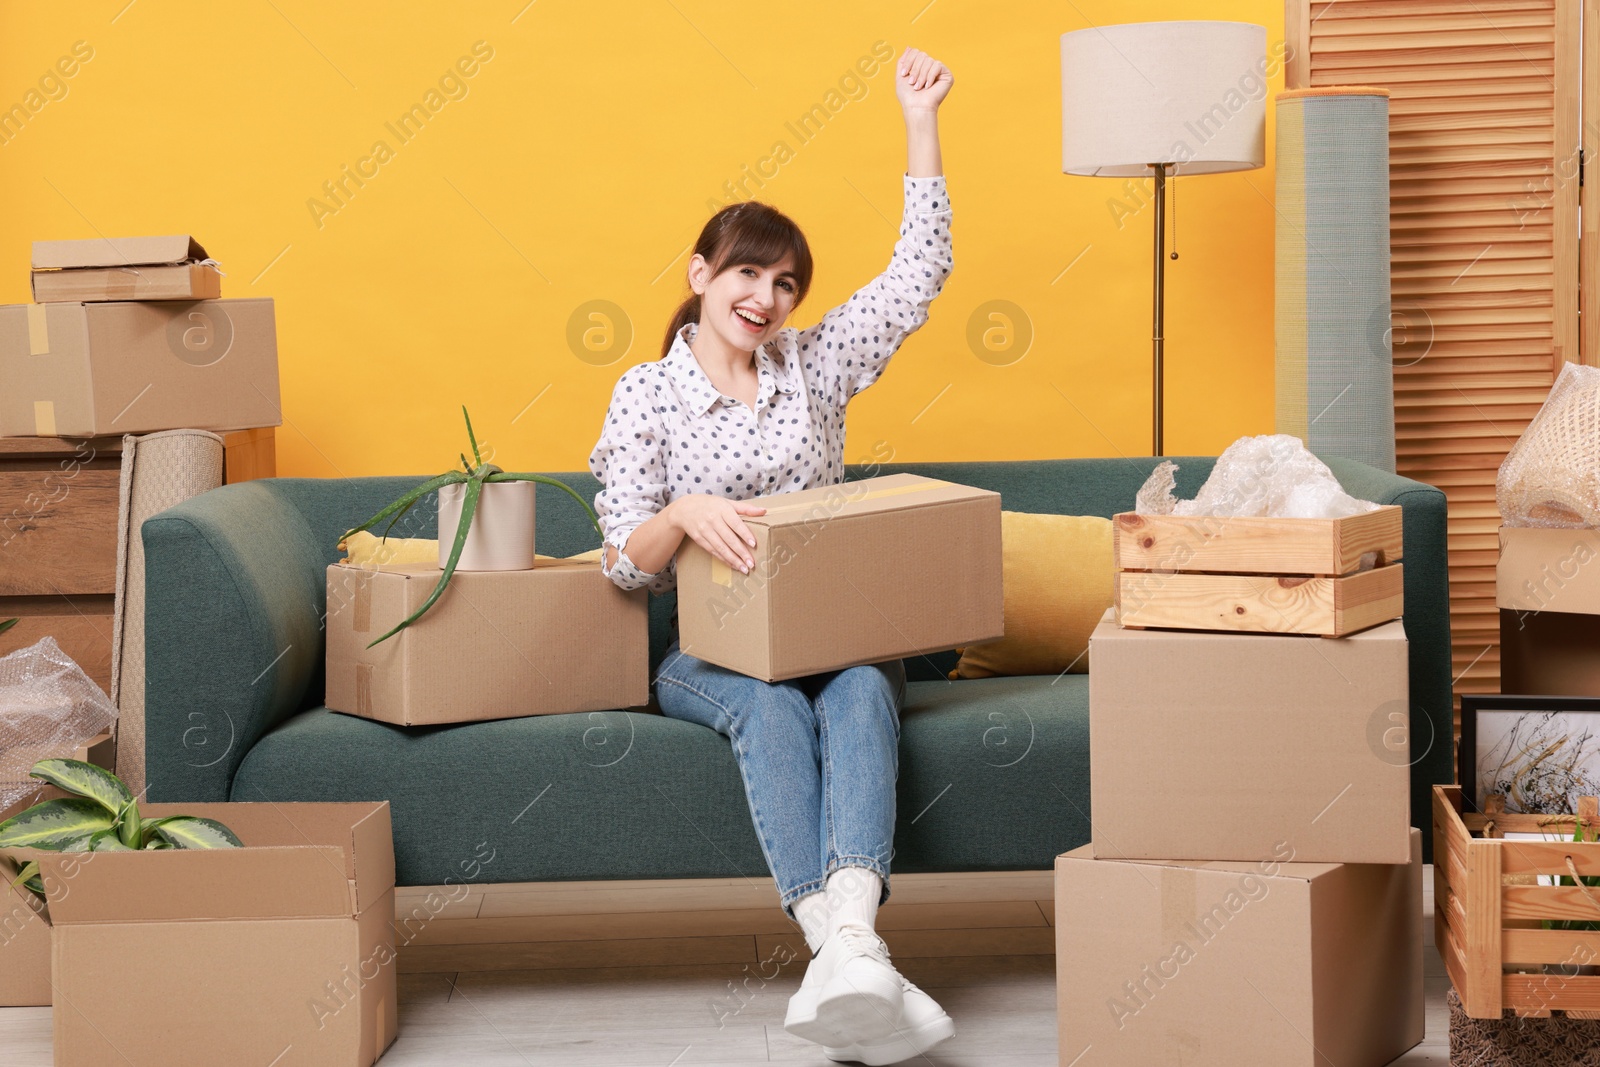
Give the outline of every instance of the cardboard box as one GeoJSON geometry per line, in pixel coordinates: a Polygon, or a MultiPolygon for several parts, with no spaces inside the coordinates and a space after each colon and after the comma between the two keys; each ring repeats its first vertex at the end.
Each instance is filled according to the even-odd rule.
{"type": "Polygon", "coordinates": [[[1424,1037],[1424,1001],[1421,833],[1411,830],[1408,864],[1322,864],[1297,862],[1286,846],[1275,855],[1250,863],[1099,860],[1091,844],[1056,859],[1056,918],[1060,1062],[1081,1067],[1145,1067],[1149,1065],[1313,1067],[1384,1067],[1424,1037]]]}
{"type": "Polygon", "coordinates": [[[191,428],[221,431],[281,425],[274,303],[265,298],[190,302],[62,303],[1,306],[0,314],[0,436],[90,436],[191,428]]]}
{"type": "MultiPolygon", "coordinates": [[[[0,884],[0,1007],[49,1006],[52,1002],[50,959],[50,930],[30,902],[32,895],[20,887],[9,892],[4,891],[22,865],[0,861],[0,874],[5,878],[0,884]]],[[[115,766],[116,743],[110,734],[100,734],[86,741],[72,757],[112,771],[115,766]]],[[[36,793],[0,810],[0,824],[38,803],[69,796],[58,788],[41,783],[36,793]]],[[[46,753],[38,759],[51,758],[46,753]]]]}
{"type": "Polygon", "coordinates": [[[36,852],[48,898],[52,965],[58,1000],[52,1015],[56,1064],[294,1064],[298,1067],[369,1067],[396,1036],[396,959],[394,937],[394,854],[389,803],[183,803],[142,805],[143,818],[188,814],[217,819],[237,833],[245,849],[75,853],[36,852]]]}
{"type": "Polygon", "coordinates": [[[33,242],[32,296],[36,302],[60,301],[194,300],[217,299],[221,296],[220,271],[197,241],[186,235],[33,242]]]}
{"type": "Polygon", "coordinates": [[[532,570],[455,572],[446,591],[420,620],[373,648],[366,647],[416,610],[429,597],[442,572],[433,564],[328,567],[326,704],[329,709],[406,726],[616,709],[649,703],[648,590],[623,591],[601,572],[598,559],[540,559],[532,570]]]}
{"type": "Polygon", "coordinates": [[[676,557],[680,649],[701,659],[762,680],[776,681],[990,640],[1004,635],[1000,499],[999,493],[910,474],[899,474],[750,499],[767,510],[764,515],[742,517],[757,541],[749,551],[755,563],[748,574],[734,571],[687,538],[676,557]]]}
{"type": "Polygon", "coordinates": [[[1600,696],[1600,624],[1600,530],[1501,527],[1496,589],[1500,619],[1501,692],[1535,695],[1600,696]]]}
{"type": "Polygon", "coordinates": [[[1554,612],[1600,615],[1600,530],[1501,527],[1499,531],[1500,550],[1496,575],[1497,606],[1524,613],[1554,612]]]}
{"type": "Polygon", "coordinates": [[[1289,842],[1303,862],[1404,863],[1409,855],[1410,783],[1408,644],[1401,621],[1393,621],[1340,640],[1284,635],[1136,631],[1117,627],[1109,610],[1090,638],[1091,805],[1100,854],[1143,859],[1169,858],[1253,861],[1269,857],[1280,840],[1289,842]]]}

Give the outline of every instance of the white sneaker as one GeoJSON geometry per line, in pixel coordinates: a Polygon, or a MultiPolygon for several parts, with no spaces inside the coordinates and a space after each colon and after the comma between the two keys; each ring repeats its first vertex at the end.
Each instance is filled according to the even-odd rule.
{"type": "Polygon", "coordinates": [[[903,1011],[899,1026],[887,1036],[873,1040],[859,1041],[839,1047],[824,1045],[824,1052],[830,1060],[845,1062],[859,1061],[872,1067],[881,1067],[917,1057],[935,1045],[953,1036],[955,1032],[954,1022],[936,1001],[902,976],[903,992],[903,1011]]]}
{"type": "Polygon", "coordinates": [[[846,923],[827,939],[808,966],[800,988],[789,1001],[784,1027],[787,1032],[825,1046],[852,1045],[893,1035],[900,1023],[904,999],[904,980],[889,963],[887,947],[874,931],[861,924],[846,923]]]}

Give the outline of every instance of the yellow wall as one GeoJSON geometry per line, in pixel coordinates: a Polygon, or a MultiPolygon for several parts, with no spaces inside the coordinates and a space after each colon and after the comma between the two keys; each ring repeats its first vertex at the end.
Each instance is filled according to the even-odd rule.
{"type": "MultiPolygon", "coordinates": [[[[1149,454],[1150,211],[1116,222],[1108,205],[1123,183],[1060,173],[1059,34],[1129,19],[1228,18],[1265,24],[1270,44],[1282,40],[1283,5],[1272,0],[1169,0],[1132,9],[1124,0],[1006,3],[953,0],[759,5],[659,0],[334,5],[303,0],[91,0],[68,4],[6,4],[0,43],[0,106],[31,105],[34,113],[0,143],[0,302],[25,302],[32,239],[193,232],[224,265],[224,295],[276,298],[284,412],[278,443],[282,475],[428,474],[451,466],[463,445],[462,402],[507,470],[584,470],[614,381],[627,365],[657,358],[666,317],[683,295],[687,250],[723,187],[787,142],[793,154],[755,194],[798,219],[819,260],[812,293],[789,323],[804,328],[887,265],[899,216],[905,139],[890,65],[828,97],[880,39],[897,56],[908,43],[946,61],[957,79],[941,121],[957,265],[926,326],[901,348],[884,379],[854,401],[846,460],[859,462],[882,440],[904,461],[1149,454]],[[1000,366],[968,346],[969,320],[996,299],[1022,308],[1034,331],[1026,356],[1000,366]],[[573,312],[596,299],[621,307],[634,335],[626,351],[575,353],[567,338],[573,312]],[[322,192],[382,141],[393,153],[340,207],[322,192]],[[440,106],[407,143],[386,127],[419,101],[440,106]],[[786,126],[820,102],[838,109],[804,145],[786,126]],[[66,79],[48,77],[79,41],[93,56],[66,79]],[[474,73],[425,100],[463,56],[474,73]]],[[[1215,453],[1241,434],[1272,431],[1272,183],[1268,169],[1178,181],[1179,261],[1167,263],[1168,453],[1215,453]]]]}

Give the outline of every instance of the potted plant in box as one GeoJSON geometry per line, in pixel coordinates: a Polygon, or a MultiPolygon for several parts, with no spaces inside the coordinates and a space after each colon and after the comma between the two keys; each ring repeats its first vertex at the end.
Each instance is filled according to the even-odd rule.
{"type": "MultiPolygon", "coordinates": [[[[73,759],[45,759],[34,764],[29,774],[74,795],[43,801],[0,823],[0,849],[29,848],[61,852],[81,852],[229,848],[242,847],[242,842],[229,828],[214,820],[195,816],[178,815],[142,820],[135,796],[115,774],[93,764],[73,759]]],[[[7,888],[22,884],[43,901],[46,895],[36,860],[24,864],[7,888]]]]}
{"type": "MultiPolygon", "coordinates": [[[[440,533],[441,577],[432,592],[415,612],[366,647],[372,647],[399,632],[421,617],[441,596],[458,566],[467,544],[474,517],[486,492],[506,490],[527,495],[527,548],[531,554],[532,540],[531,506],[533,485],[510,490],[513,483],[544,483],[560,488],[575,499],[584,508],[603,544],[603,534],[593,509],[577,492],[559,480],[541,474],[506,472],[496,465],[484,461],[464,404],[462,408],[475,466],[461,453],[462,470],[449,470],[421,484],[361,524],[345,532],[340,541],[376,526],[386,518],[390,520],[383,536],[424,496],[437,490],[440,494],[439,529],[440,533]],[[448,554],[444,557],[445,535],[453,523],[455,527],[448,554]]],[[[509,567],[487,567],[483,569],[516,569],[509,567]]]]}

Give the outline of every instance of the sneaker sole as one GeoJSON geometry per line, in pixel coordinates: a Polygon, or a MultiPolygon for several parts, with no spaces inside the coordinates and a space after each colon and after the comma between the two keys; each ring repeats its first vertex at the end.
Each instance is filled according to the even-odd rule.
{"type": "Polygon", "coordinates": [[[790,999],[784,1023],[785,1031],[812,1042],[824,1045],[842,1040],[841,1035],[817,1024],[817,1005],[820,989],[798,990],[790,999]]]}
{"type": "Polygon", "coordinates": [[[874,1042],[861,1042],[841,1047],[824,1046],[824,1052],[831,1060],[851,1062],[858,1061],[871,1067],[886,1067],[916,1057],[955,1034],[953,1020],[947,1015],[943,1015],[913,1030],[897,1031],[885,1039],[874,1042]]]}
{"type": "Polygon", "coordinates": [[[814,1028],[834,1035],[818,1042],[824,1044],[865,1044],[893,1035],[899,1023],[903,1006],[903,993],[898,981],[886,976],[882,982],[859,976],[851,977],[837,976],[821,989],[816,1004],[814,1028]]]}

